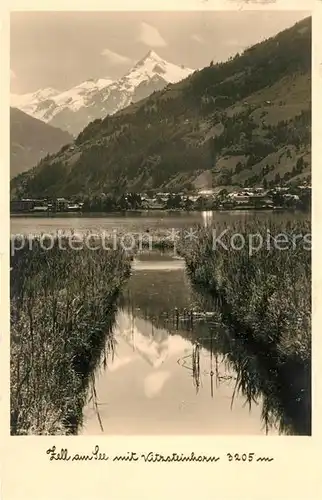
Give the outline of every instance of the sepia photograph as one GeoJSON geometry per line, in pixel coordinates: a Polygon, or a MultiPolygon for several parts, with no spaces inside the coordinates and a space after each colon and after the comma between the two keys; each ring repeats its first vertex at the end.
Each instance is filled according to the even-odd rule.
{"type": "Polygon", "coordinates": [[[311,70],[312,20],[310,11],[238,10],[224,11],[40,11],[10,12],[10,434],[42,436],[184,435],[245,436],[311,436],[311,70]]]}

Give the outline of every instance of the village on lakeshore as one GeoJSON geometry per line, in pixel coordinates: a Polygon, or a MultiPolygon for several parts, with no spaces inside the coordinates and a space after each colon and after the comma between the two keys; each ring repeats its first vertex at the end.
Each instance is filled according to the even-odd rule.
{"type": "Polygon", "coordinates": [[[255,188],[225,189],[221,187],[216,189],[203,189],[191,193],[181,192],[127,193],[117,197],[106,193],[102,193],[94,198],[84,197],[68,198],[62,197],[54,198],[44,197],[43,199],[25,198],[10,201],[10,210],[11,214],[20,213],[31,213],[82,212],[86,213],[93,212],[161,210],[181,210],[188,211],[211,210],[267,209],[288,208],[307,208],[311,195],[311,186],[307,184],[294,187],[278,187],[267,189],[260,187],[255,188]]]}

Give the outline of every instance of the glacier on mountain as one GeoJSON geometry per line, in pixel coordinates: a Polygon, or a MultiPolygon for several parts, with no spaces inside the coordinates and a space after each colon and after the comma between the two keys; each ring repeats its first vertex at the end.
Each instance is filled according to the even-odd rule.
{"type": "Polygon", "coordinates": [[[114,114],[132,103],[147,97],[155,91],[162,90],[168,83],[175,83],[189,76],[194,70],[171,63],[162,59],[155,51],[151,50],[140,60],[122,77],[115,81],[108,78],[90,79],[70,89],[62,91],[51,88],[41,89],[35,92],[22,95],[11,94],[11,105],[38,119],[67,131],[75,136],[92,120],[114,114]]]}

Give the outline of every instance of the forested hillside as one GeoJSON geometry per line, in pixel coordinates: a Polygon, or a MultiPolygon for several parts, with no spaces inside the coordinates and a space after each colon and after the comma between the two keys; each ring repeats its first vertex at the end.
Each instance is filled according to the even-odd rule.
{"type": "Polygon", "coordinates": [[[221,64],[212,64],[176,84],[170,84],[164,89],[114,115],[92,122],[79,135],[73,144],[65,147],[57,154],[45,158],[31,171],[14,179],[12,183],[12,195],[56,196],[121,191],[140,191],[150,189],[190,189],[203,184],[215,186],[239,186],[273,185],[280,182],[298,182],[310,178],[311,156],[311,19],[309,18],[221,64]]]}
{"type": "Polygon", "coordinates": [[[38,161],[49,153],[55,153],[64,145],[70,142],[73,138],[70,134],[55,127],[48,125],[41,121],[32,117],[25,113],[15,108],[10,108],[10,176],[12,177],[33,167],[38,161]]]}

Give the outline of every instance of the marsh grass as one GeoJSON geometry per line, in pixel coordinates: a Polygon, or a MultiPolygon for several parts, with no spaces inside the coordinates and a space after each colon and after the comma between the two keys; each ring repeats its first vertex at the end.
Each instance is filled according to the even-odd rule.
{"type": "MultiPolygon", "coordinates": [[[[246,223],[241,221],[230,228],[230,234],[238,233],[244,236],[246,244],[242,250],[225,249],[218,245],[214,249],[212,229],[198,228],[198,236],[190,246],[182,244],[179,249],[181,255],[185,258],[187,271],[197,293],[206,299],[208,309],[217,312],[225,334],[221,333],[221,347],[237,372],[236,391],[244,394],[249,404],[263,396],[262,418],[267,428],[277,421],[281,432],[293,434],[311,435],[311,254],[303,245],[304,235],[310,233],[310,220],[275,222],[269,219],[265,227],[255,219],[246,223]],[[283,251],[273,245],[269,249],[265,246],[251,255],[248,243],[248,234],[262,233],[268,229],[272,235],[285,234],[290,238],[298,234],[297,244],[283,251]]],[[[217,233],[227,227],[217,228],[217,233]]]]}
{"type": "Polygon", "coordinates": [[[60,250],[57,238],[52,249],[46,251],[40,243],[36,237],[30,250],[27,243],[11,257],[11,434],[44,434],[48,435],[63,434],[75,434],[82,423],[82,412],[87,396],[91,375],[101,360],[106,361],[107,354],[113,351],[112,327],[114,322],[117,299],[124,283],[130,273],[130,263],[122,250],[108,250],[100,249],[92,251],[85,247],[80,250],[73,250],[67,246],[65,250],[60,250]]]}

